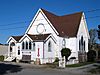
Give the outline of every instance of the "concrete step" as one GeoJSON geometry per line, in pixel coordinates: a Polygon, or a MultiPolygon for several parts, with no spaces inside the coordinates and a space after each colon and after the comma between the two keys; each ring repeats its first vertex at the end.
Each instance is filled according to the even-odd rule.
{"type": "Polygon", "coordinates": [[[9,57],[5,59],[3,60],[5,61],[12,61],[16,58],[14,57],[9,57]]]}

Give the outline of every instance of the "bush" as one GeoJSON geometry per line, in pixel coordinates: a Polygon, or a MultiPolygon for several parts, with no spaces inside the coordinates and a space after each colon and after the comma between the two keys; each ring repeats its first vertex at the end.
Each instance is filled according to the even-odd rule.
{"type": "Polygon", "coordinates": [[[64,48],[61,50],[61,54],[63,58],[65,56],[67,62],[68,60],[68,58],[71,54],[71,50],[68,48],[64,48]]]}
{"type": "Polygon", "coordinates": [[[2,54],[0,57],[0,61],[4,61],[4,56],[2,54]]]}
{"type": "Polygon", "coordinates": [[[100,59],[100,49],[98,52],[98,59],[100,59]]]}
{"type": "Polygon", "coordinates": [[[54,62],[59,62],[59,58],[56,57],[54,62]]]}
{"type": "Polygon", "coordinates": [[[94,62],[96,58],[96,52],[94,50],[90,50],[89,52],[88,50],[87,57],[88,62],[94,62]]]}

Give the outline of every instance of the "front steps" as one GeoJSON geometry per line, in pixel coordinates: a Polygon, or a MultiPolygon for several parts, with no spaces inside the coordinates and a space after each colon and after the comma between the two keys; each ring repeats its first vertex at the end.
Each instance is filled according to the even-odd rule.
{"type": "Polygon", "coordinates": [[[12,61],[16,58],[14,57],[8,57],[3,60],[5,61],[12,61]]]}

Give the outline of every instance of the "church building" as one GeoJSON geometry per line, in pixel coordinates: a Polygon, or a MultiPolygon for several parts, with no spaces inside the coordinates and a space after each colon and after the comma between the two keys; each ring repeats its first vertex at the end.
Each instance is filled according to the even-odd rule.
{"type": "Polygon", "coordinates": [[[11,61],[15,59],[19,61],[35,61],[33,62],[39,61],[41,65],[42,64],[49,63],[53,63],[56,57],[57,58],[61,58],[61,50],[64,48],[69,48],[71,50],[71,54],[68,59],[69,61],[71,58],[75,58],[76,63],[83,61],[86,59],[86,52],[88,52],[88,44],[89,34],[86,21],[85,18],[85,14],[83,12],[79,12],[71,14],[60,16],[54,14],[48,11],[41,8],[41,9],[38,10],[30,24],[25,33],[25,34],[18,36],[12,36],[8,39],[7,43],[9,44],[8,49],[8,58],[4,60],[7,61],[11,61]]]}

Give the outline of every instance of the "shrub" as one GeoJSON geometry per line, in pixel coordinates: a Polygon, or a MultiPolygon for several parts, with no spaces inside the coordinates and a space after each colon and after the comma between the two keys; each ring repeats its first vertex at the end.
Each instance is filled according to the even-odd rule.
{"type": "Polygon", "coordinates": [[[100,59],[100,49],[98,52],[98,59],[100,59]]]}
{"type": "Polygon", "coordinates": [[[88,62],[94,62],[96,58],[96,52],[93,50],[89,50],[87,54],[87,58],[88,62]]]}
{"type": "Polygon", "coordinates": [[[0,61],[4,61],[4,56],[2,54],[0,57],[0,61]]]}
{"type": "Polygon", "coordinates": [[[61,50],[61,54],[63,58],[65,56],[67,62],[69,56],[71,55],[71,50],[68,48],[64,48],[61,50]]]}
{"type": "Polygon", "coordinates": [[[59,62],[59,58],[56,57],[54,62],[59,62]]]}

